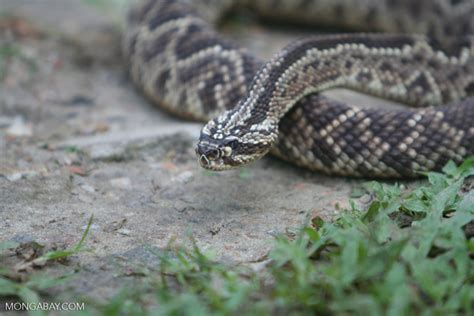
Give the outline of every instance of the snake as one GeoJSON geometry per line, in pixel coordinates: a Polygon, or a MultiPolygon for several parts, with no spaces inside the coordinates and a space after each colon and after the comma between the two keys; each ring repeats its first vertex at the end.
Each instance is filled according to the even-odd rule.
{"type": "Polygon", "coordinates": [[[162,108],[183,118],[205,122],[195,149],[199,164],[206,169],[217,171],[232,169],[255,161],[269,153],[303,168],[332,175],[374,178],[414,178],[428,171],[439,170],[450,160],[459,164],[474,151],[474,0],[304,0],[144,0],[129,9],[123,43],[124,56],[132,80],[149,99],[162,108]],[[218,31],[230,12],[243,8],[262,18],[279,23],[291,23],[342,29],[342,33],[316,34],[294,40],[268,60],[263,60],[218,31]],[[336,88],[343,88],[402,103],[407,106],[395,109],[355,105],[329,98],[323,92],[336,88]]]}

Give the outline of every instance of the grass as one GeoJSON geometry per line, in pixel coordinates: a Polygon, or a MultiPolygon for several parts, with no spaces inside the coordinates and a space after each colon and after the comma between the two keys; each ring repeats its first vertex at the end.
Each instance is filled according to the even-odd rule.
{"type": "MultiPolygon", "coordinates": [[[[325,222],[317,217],[310,225],[296,232],[294,236],[282,236],[278,238],[269,254],[266,268],[257,272],[243,266],[228,266],[214,261],[196,246],[190,250],[180,247],[172,247],[169,252],[159,255],[161,263],[157,270],[146,276],[149,286],[140,290],[153,296],[154,307],[148,310],[134,311],[140,314],[189,315],[277,314],[322,315],[344,314],[393,315],[424,314],[429,315],[474,314],[474,243],[471,237],[467,238],[463,227],[474,219],[474,190],[462,196],[458,193],[465,178],[474,174],[474,159],[470,159],[458,168],[450,162],[444,169],[444,173],[427,173],[429,183],[410,192],[397,185],[386,185],[375,182],[366,185],[374,195],[374,200],[366,213],[354,206],[334,222],[325,222]]],[[[114,301],[94,311],[103,313],[113,306],[115,311],[120,311],[122,307],[114,301]]],[[[132,312],[125,307],[122,311],[126,314],[132,312]]],[[[141,306],[129,303],[122,306],[141,306]]]]}
{"type": "Polygon", "coordinates": [[[159,266],[142,268],[140,272],[141,285],[135,287],[128,285],[105,304],[90,302],[79,315],[258,315],[266,314],[293,315],[474,315],[474,235],[467,225],[474,221],[474,191],[463,192],[462,186],[466,178],[474,175],[474,156],[457,168],[453,163],[447,164],[441,173],[432,172],[425,175],[429,181],[410,191],[400,185],[390,185],[374,182],[365,185],[365,190],[371,192],[373,200],[367,210],[361,210],[352,203],[352,207],[342,213],[338,219],[328,223],[316,217],[307,225],[287,235],[276,238],[273,246],[264,261],[255,264],[261,268],[255,269],[248,265],[231,265],[218,262],[195,245],[191,249],[171,244],[167,251],[155,254],[160,260],[159,266]]]}
{"type": "MultiPolygon", "coordinates": [[[[70,280],[73,275],[62,275],[58,277],[54,277],[39,274],[33,275],[29,275],[24,279],[20,277],[16,272],[0,265],[0,298],[17,297],[23,302],[34,303],[38,303],[42,302],[42,294],[50,288],[62,285],[70,280]]],[[[83,246],[90,229],[93,219],[91,215],[83,235],[79,242],[72,249],[50,251],[28,262],[24,269],[28,268],[28,265],[44,265],[51,262],[65,260],[69,257],[83,250],[83,246]]],[[[0,243],[0,260],[2,255],[6,250],[15,248],[19,246],[17,243],[8,241],[0,243]]],[[[30,311],[30,315],[37,316],[45,315],[43,310],[30,311]]]]}

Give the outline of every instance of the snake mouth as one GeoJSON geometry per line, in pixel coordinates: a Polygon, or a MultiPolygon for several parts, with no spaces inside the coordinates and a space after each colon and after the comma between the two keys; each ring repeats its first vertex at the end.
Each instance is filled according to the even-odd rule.
{"type": "Polygon", "coordinates": [[[196,153],[200,166],[206,169],[214,171],[222,171],[232,169],[238,167],[227,157],[223,157],[221,150],[217,146],[213,146],[207,143],[205,144],[198,143],[196,149],[196,153]]]}
{"type": "Polygon", "coordinates": [[[239,166],[235,165],[229,164],[224,161],[224,159],[210,160],[204,155],[202,155],[198,157],[198,161],[200,165],[200,166],[208,170],[215,171],[223,171],[228,170],[235,169],[239,166]]]}
{"type": "Polygon", "coordinates": [[[224,171],[229,170],[236,169],[245,165],[247,165],[257,160],[263,156],[267,152],[251,155],[241,155],[234,157],[212,157],[214,156],[209,157],[208,155],[199,153],[200,152],[196,151],[197,156],[200,166],[208,170],[215,171],[224,171]]]}
{"type": "Polygon", "coordinates": [[[234,161],[230,155],[230,151],[228,156],[222,147],[217,144],[211,142],[207,140],[198,142],[195,150],[200,166],[206,169],[214,171],[222,171],[236,168],[239,164],[234,161]]]}
{"type": "Polygon", "coordinates": [[[209,140],[204,137],[197,144],[195,148],[196,155],[200,166],[208,170],[217,171],[223,171],[237,168],[241,166],[246,165],[254,161],[259,159],[268,152],[269,148],[260,146],[251,145],[243,146],[234,139],[227,139],[223,141],[209,140]]]}

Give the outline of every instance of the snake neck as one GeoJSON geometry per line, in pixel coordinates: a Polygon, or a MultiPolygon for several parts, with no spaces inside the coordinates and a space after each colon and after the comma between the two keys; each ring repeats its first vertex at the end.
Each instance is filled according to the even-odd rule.
{"type": "Polygon", "coordinates": [[[352,34],[335,36],[315,37],[299,41],[289,45],[261,68],[250,85],[248,95],[232,109],[223,113],[204,127],[201,134],[202,152],[223,152],[228,143],[239,143],[232,152],[251,152],[252,154],[240,160],[245,162],[257,159],[267,153],[278,141],[279,122],[292,107],[305,96],[336,87],[342,87],[418,106],[437,105],[466,97],[470,92],[468,85],[474,80],[474,59],[471,51],[472,43],[459,45],[447,51],[438,50],[422,36],[352,34]],[[445,71],[434,71],[442,67],[445,71]]]}
{"type": "MultiPolygon", "coordinates": [[[[474,58],[471,50],[474,46],[471,39],[451,47],[449,51],[436,50],[423,36],[350,34],[334,36],[316,37],[296,42],[288,46],[260,69],[250,87],[248,95],[233,112],[231,123],[257,128],[261,126],[266,130],[270,127],[276,129],[281,118],[300,100],[305,96],[338,87],[347,88],[361,92],[406,103],[417,107],[433,105],[438,105],[468,96],[469,90],[466,86],[474,76],[474,58]],[[441,67],[445,68],[445,72],[434,71],[441,67]],[[451,75],[458,71],[457,76],[451,75]]],[[[224,123],[225,117],[229,118],[229,114],[221,118],[224,123]]]]}

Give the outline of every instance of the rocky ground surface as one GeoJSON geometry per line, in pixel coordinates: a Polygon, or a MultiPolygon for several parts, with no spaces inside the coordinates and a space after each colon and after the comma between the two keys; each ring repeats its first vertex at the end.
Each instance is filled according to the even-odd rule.
{"type": "MultiPolygon", "coordinates": [[[[85,246],[92,251],[78,254],[64,269],[77,269],[80,281],[73,284],[73,291],[99,297],[106,297],[119,286],[128,282],[126,277],[116,279],[118,266],[124,267],[132,262],[148,263],[151,259],[146,247],[163,248],[169,241],[188,242],[191,234],[201,248],[213,250],[220,261],[247,262],[258,260],[265,255],[274,237],[315,217],[331,218],[339,208],[346,206],[351,189],[360,185],[361,181],[314,174],[269,157],[243,169],[220,173],[207,172],[198,166],[194,153],[194,146],[201,124],[181,121],[154,107],[136,91],[127,76],[120,53],[121,17],[104,7],[91,5],[86,1],[44,0],[40,1],[0,0],[0,241],[37,242],[48,249],[70,247],[79,240],[91,215],[95,217],[85,246]]],[[[268,56],[296,35],[305,31],[280,28],[270,33],[245,14],[234,19],[223,29],[242,43],[264,56],[268,56]]],[[[355,98],[360,103],[374,103],[370,99],[340,91],[334,94],[340,98],[355,98]]],[[[11,255],[10,261],[18,265],[25,257],[11,255]]],[[[53,272],[56,267],[42,269],[53,272]]]]}

